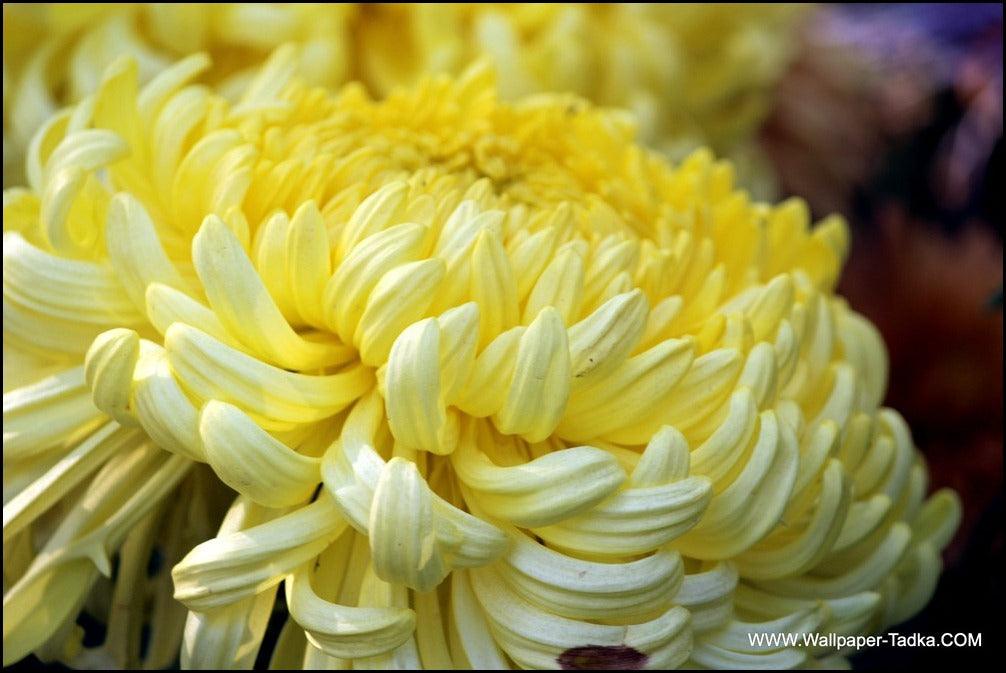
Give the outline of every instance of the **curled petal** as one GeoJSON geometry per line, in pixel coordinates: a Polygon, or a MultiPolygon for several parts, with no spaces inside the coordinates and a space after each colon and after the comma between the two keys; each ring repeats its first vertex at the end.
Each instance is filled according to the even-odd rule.
{"type": "Polygon", "coordinates": [[[651,621],[625,626],[607,626],[560,617],[538,609],[510,590],[493,568],[483,568],[472,573],[472,584],[475,595],[484,608],[493,634],[506,654],[523,668],[552,668],[561,663],[564,653],[589,646],[626,654],[646,667],[657,669],[672,668],[684,662],[692,648],[689,611],[679,607],[673,607],[651,621]]]}
{"type": "Polygon", "coordinates": [[[402,584],[420,591],[429,591],[438,585],[449,571],[438,549],[432,503],[432,494],[414,464],[396,456],[385,466],[376,485],[370,513],[369,534],[375,573],[385,581],[402,584]]]}
{"type": "Polygon", "coordinates": [[[768,534],[778,521],[786,505],[796,478],[798,462],[798,450],[787,426],[781,425],[771,410],[760,415],[761,431],[749,458],[739,475],[725,490],[714,497],[701,521],[677,543],[683,552],[696,558],[715,559],[729,558],[750,547],[768,534]]]}
{"type": "Polygon", "coordinates": [[[155,443],[166,450],[206,463],[206,456],[198,430],[198,410],[182,389],[172,373],[167,354],[163,348],[147,342],[146,354],[141,351],[141,357],[134,372],[133,385],[133,404],[138,422],[155,443]]]}
{"type": "Polygon", "coordinates": [[[623,361],[633,349],[645,328],[648,309],[645,295],[639,289],[615,296],[587,317],[569,328],[569,337],[572,374],[578,387],[596,378],[601,378],[623,361]]]}
{"type": "Polygon", "coordinates": [[[106,228],[106,244],[116,277],[129,295],[135,306],[142,311],[146,311],[146,290],[151,283],[157,282],[180,291],[186,291],[188,286],[166,253],[158,236],[157,230],[146,209],[137,199],[127,192],[122,192],[114,196],[109,206],[106,228]]]}
{"type": "MultiPolygon", "coordinates": [[[[547,526],[588,510],[613,493],[625,479],[625,474],[614,457],[605,451],[585,446],[566,449],[547,454],[523,465],[511,467],[498,467],[478,449],[471,437],[463,437],[458,449],[450,458],[463,484],[472,490],[477,505],[489,515],[523,527],[547,526]]],[[[474,423],[470,423],[468,435],[474,430],[474,423]]]]}
{"type": "Polygon", "coordinates": [[[502,577],[516,593],[543,610],[573,619],[617,621],[625,624],[652,618],[667,609],[683,578],[683,564],[678,553],[662,551],[629,563],[598,563],[569,557],[536,543],[523,534],[518,533],[513,536],[512,549],[496,567],[502,577]]]}
{"type": "Polygon", "coordinates": [[[346,362],[349,358],[345,348],[334,342],[309,341],[294,332],[269,294],[236,236],[220,218],[212,215],[207,217],[193,241],[193,261],[213,309],[228,331],[265,359],[288,369],[309,369],[346,362]]]}
{"type": "Polygon", "coordinates": [[[431,303],[445,275],[445,268],[441,259],[431,258],[401,265],[385,274],[377,284],[368,299],[366,307],[354,334],[353,341],[359,348],[361,361],[372,366],[378,366],[386,361],[396,339],[406,327],[423,317],[431,303]]]}
{"type": "Polygon", "coordinates": [[[101,415],[94,405],[85,378],[84,365],[65,369],[34,383],[15,389],[3,395],[3,454],[5,460],[19,460],[41,452],[59,443],[70,432],[101,415]]]}
{"type": "Polygon", "coordinates": [[[136,420],[130,408],[133,373],[140,356],[140,337],[135,331],[120,328],[107,331],[97,337],[85,357],[85,379],[91,391],[96,407],[118,421],[121,425],[130,426],[136,425],[136,420]]]}
{"type": "Polygon", "coordinates": [[[320,420],[343,409],[373,384],[373,378],[369,369],[356,364],[339,374],[313,376],[287,372],[257,360],[218,341],[197,329],[176,322],[169,328],[165,337],[165,346],[172,369],[191,392],[204,399],[217,399],[237,405],[261,417],[296,423],[305,423],[320,420]]]}
{"type": "Polygon", "coordinates": [[[514,371],[506,398],[495,418],[497,427],[505,434],[519,434],[530,442],[541,441],[548,437],[556,427],[565,409],[569,391],[570,358],[566,330],[557,311],[549,306],[543,310],[522,335],[518,346],[514,371]]]}
{"type": "Polygon", "coordinates": [[[208,462],[222,481],[259,504],[273,508],[293,506],[307,499],[320,481],[320,459],[300,455],[268,434],[237,408],[227,403],[211,400],[201,410],[199,422],[199,431],[208,462]]]}
{"type": "Polygon", "coordinates": [[[302,566],[286,578],[286,594],[291,616],[307,632],[308,640],[330,656],[346,659],[352,659],[375,656],[392,650],[403,644],[414,632],[416,619],[415,613],[408,608],[390,607],[348,607],[325,601],[316,594],[311,585],[307,566],[302,566]]]}
{"type": "Polygon", "coordinates": [[[175,586],[175,598],[193,610],[203,611],[231,604],[257,594],[280,583],[286,575],[308,559],[313,558],[343,531],[347,525],[328,495],[322,492],[318,500],[307,506],[246,530],[221,536],[198,545],[172,570],[175,586]]]}
{"type": "Polygon", "coordinates": [[[403,446],[420,449],[443,455],[454,451],[458,437],[458,417],[448,410],[444,401],[440,375],[440,351],[441,331],[436,319],[429,318],[408,326],[397,338],[392,347],[385,379],[386,400],[389,426],[395,437],[403,446]]]}
{"type": "Polygon", "coordinates": [[[668,399],[677,396],[672,391],[681,384],[693,361],[694,343],[690,337],[678,340],[667,340],[625,361],[607,376],[586,384],[575,386],[566,412],[557,430],[558,434],[572,441],[584,441],[593,437],[602,437],[610,441],[631,445],[646,443],[666,422],[664,411],[668,399]]]}
{"type": "Polygon", "coordinates": [[[624,557],[652,551],[683,534],[697,523],[708,505],[712,491],[709,480],[704,477],[684,477],[688,472],[688,448],[685,438],[668,426],[654,436],[626,484],[626,488],[585,513],[550,526],[533,529],[536,534],[553,545],[585,555],[599,558],[624,557]]]}
{"type": "Polygon", "coordinates": [[[738,574],[736,568],[728,562],[720,562],[710,568],[693,573],[686,573],[680,590],[675,597],[675,603],[683,606],[691,612],[693,629],[698,633],[716,628],[723,625],[730,619],[733,609],[732,599],[735,589],[738,585],[738,574]]]}
{"type": "Polygon", "coordinates": [[[350,343],[366,307],[367,299],[381,278],[391,270],[405,263],[413,261],[419,257],[427,231],[426,227],[413,223],[404,223],[374,233],[356,245],[342,261],[326,285],[323,300],[326,322],[330,328],[334,329],[345,343],[350,343]]]}

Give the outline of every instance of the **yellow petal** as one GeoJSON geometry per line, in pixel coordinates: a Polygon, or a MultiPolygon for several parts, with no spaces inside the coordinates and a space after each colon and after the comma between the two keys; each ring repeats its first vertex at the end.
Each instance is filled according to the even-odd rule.
{"type": "Polygon", "coordinates": [[[205,404],[200,413],[199,430],[208,462],[222,481],[259,504],[275,508],[295,505],[307,499],[320,481],[320,460],[299,454],[272,437],[258,426],[248,416],[232,405],[214,399],[205,404]]]}
{"type": "Polygon", "coordinates": [[[471,256],[471,297],[479,307],[480,319],[479,327],[480,333],[479,344],[484,346],[497,334],[515,325],[518,320],[517,290],[510,261],[497,234],[490,227],[482,230],[476,240],[471,256]]]}
{"type": "Polygon", "coordinates": [[[518,434],[531,442],[541,441],[552,433],[564,413],[569,393],[570,359],[566,330],[559,314],[553,307],[544,308],[522,335],[517,349],[516,360],[506,399],[495,417],[495,422],[500,431],[506,434],[518,434]]]}
{"type": "Polygon", "coordinates": [[[682,562],[679,554],[664,551],[627,563],[600,563],[582,560],[561,554],[535,542],[522,533],[514,533],[512,549],[497,567],[502,577],[521,597],[545,611],[573,619],[614,621],[628,623],[650,619],[664,612],[671,604],[671,599],[678,590],[684,575],[682,562]]]}
{"type": "Polygon", "coordinates": [[[413,463],[395,456],[383,469],[376,485],[370,513],[369,528],[371,549],[375,573],[387,582],[405,585],[420,591],[429,591],[438,585],[450,571],[437,544],[431,492],[413,463]]]}
{"type": "Polygon", "coordinates": [[[656,669],[676,667],[685,661],[691,649],[690,617],[688,611],[679,607],[673,607],[651,621],[627,626],[600,625],[556,616],[535,607],[507,588],[494,569],[484,568],[472,573],[473,589],[485,612],[495,637],[506,654],[522,667],[545,669],[555,667],[567,651],[580,647],[611,648],[617,652],[634,653],[633,663],[639,662],[656,669]]]}
{"type": "Polygon", "coordinates": [[[279,584],[288,573],[320,552],[345,529],[346,523],[327,494],[323,492],[314,503],[246,530],[222,535],[201,544],[188,553],[172,571],[175,587],[175,598],[193,610],[204,611],[235,603],[279,584]]]}
{"type": "Polygon", "coordinates": [[[385,383],[388,424],[396,439],[405,447],[420,449],[442,455],[451,453],[456,446],[458,434],[458,416],[448,410],[443,399],[440,375],[440,328],[436,319],[429,318],[409,325],[395,340],[389,357],[385,383]]]}
{"type": "Polygon", "coordinates": [[[323,299],[326,324],[339,334],[340,338],[347,343],[351,341],[367,304],[367,300],[376,285],[385,274],[401,265],[415,260],[420,256],[427,231],[427,227],[412,223],[405,223],[375,232],[355,245],[341,262],[326,286],[323,299]]]}
{"type": "Polygon", "coordinates": [[[332,415],[342,409],[374,384],[370,369],[356,365],[339,374],[312,376],[286,372],[230,348],[197,329],[176,322],[169,328],[165,337],[165,346],[172,369],[189,390],[203,399],[220,399],[266,418],[300,423],[316,421],[332,415]]]}
{"type": "Polygon", "coordinates": [[[269,295],[236,237],[220,218],[208,215],[193,242],[193,261],[212,307],[228,331],[265,359],[289,369],[309,369],[345,362],[349,358],[346,350],[336,342],[307,341],[292,330],[269,295]]]}
{"type": "Polygon", "coordinates": [[[423,317],[431,303],[445,274],[445,268],[441,259],[433,258],[400,265],[385,274],[376,285],[368,298],[366,307],[355,332],[353,340],[360,350],[360,357],[363,362],[372,366],[378,366],[386,361],[396,339],[406,327],[423,317]]]}
{"type": "Polygon", "coordinates": [[[600,449],[584,446],[553,452],[523,465],[512,467],[498,467],[473,443],[474,422],[468,422],[458,449],[451,456],[451,461],[461,481],[472,490],[477,506],[491,516],[505,520],[521,527],[546,526],[588,510],[615,491],[626,478],[615,457],[600,449]]]}
{"type": "Polygon", "coordinates": [[[294,303],[300,315],[305,322],[319,327],[323,324],[322,312],[324,291],[331,274],[328,233],[320,213],[314,201],[306,201],[295,213],[291,220],[287,251],[287,265],[294,303]]]}
{"type": "Polygon", "coordinates": [[[100,413],[94,406],[85,379],[84,366],[67,368],[32,384],[18,388],[3,395],[3,455],[6,460],[19,460],[47,449],[57,444],[71,431],[98,417],[100,413]]]}
{"type": "Polygon", "coordinates": [[[188,290],[188,285],[168,257],[158,237],[157,229],[143,205],[128,192],[121,192],[114,197],[110,203],[106,227],[106,246],[116,277],[138,309],[145,312],[147,306],[146,293],[148,285],[157,282],[183,292],[188,290]]]}
{"type": "Polygon", "coordinates": [[[573,376],[578,387],[596,378],[602,378],[623,362],[639,340],[645,327],[648,310],[646,299],[640,290],[618,295],[606,302],[589,316],[569,328],[569,337],[573,376]]]}
{"type": "Polygon", "coordinates": [[[310,575],[306,566],[302,566],[286,578],[286,594],[291,616],[307,632],[308,640],[330,656],[348,659],[374,656],[388,652],[405,642],[415,630],[416,614],[408,608],[388,607],[348,607],[325,601],[317,595],[311,586],[310,575]]]}
{"type": "Polygon", "coordinates": [[[92,396],[96,407],[118,421],[121,426],[136,426],[136,420],[130,408],[133,373],[140,356],[140,337],[135,331],[121,328],[107,331],[97,337],[85,357],[85,379],[92,392],[92,396]]]}

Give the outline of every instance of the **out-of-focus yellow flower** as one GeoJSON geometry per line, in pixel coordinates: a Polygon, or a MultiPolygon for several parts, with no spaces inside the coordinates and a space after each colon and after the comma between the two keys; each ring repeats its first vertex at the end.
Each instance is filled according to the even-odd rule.
{"type": "Polygon", "coordinates": [[[426,72],[456,72],[476,57],[487,56],[498,66],[501,96],[508,99],[546,91],[575,92],[601,105],[624,107],[634,112],[640,123],[640,138],[649,145],[681,153],[705,144],[722,153],[751,138],[771,102],[770,91],[790,59],[794,44],[793,28],[803,9],[783,5],[563,4],[524,4],[500,5],[472,4],[400,5],[370,5],[360,9],[358,54],[361,79],[380,94],[416,81],[426,72]]]}
{"type": "Polygon", "coordinates": [[[91,96],[45,123],[27,154],[28,187],[4,191],[4,340],[19,366],[4,397],[4,663],[34,651],[48,657],[138,665],[143,626],[153,633],[146,665],[164,662],[179,642],[184,667],[248,667],[255,659],[281,583],[290,614],[271,659],[279,667],[364,668],[746,667],[811,664],[829,651],[751,646],[749,632],[865,633],[909,617],[929,599],[960,510],[951,491],[926,498],[926,469],[900,416],[879,406],[886,382],[886,355],[876,330],[832,293],[847,245],[845,224],[834,216],[811,228],[803,203],[759,204],[734,187],[731,166],[700,150],[677,167],[633,142],[627,118],[568,95],[541,95],[501,104],[490,69],[474,66],[457,79],[438,76],[374,102],[355,84],[336,95],[299,81],[296,50],[283,47],[234,103],[191,81],[209,65],[205,56],[188,57],[139,88],[136,62],[117,60],[91,96]],[[82,607],[110,625],[103,653],[83,653],[72,621],[82,607]],[[239,493],[213,537],[187,550],[192,524],[216,526],[217,478],[239,493]],[[189,610],[187,618],[172,607],[167,573],[146,574],[153,549],[171,565],[174,597],[189,610]],[[101,585],[119,554],[113,588],[101,585]]]}
{"type": "Polygon", "coordinates": [[[287,40],[301,43],[309,55],[301,60],[301,71],[313,83],[338,85],[350,78],[361,80],[373,94],[384,95],[397,86],[413,85],[427,72],[457,73],[478,57],[489,57],[498,68],[501,93],[507,100],[538,92],[575,92],[598,104],[629,109],[638,117],[641,141],[679,158],[705,144],[721,155],[735,156],[747,166],[745,181],[761,186],[757,153],[749,143],[772,103],[771,90],[790,59],[794,41],[794,23],[804,10],[784,5],[684,5],[440,4],[329,6],[246,4],[219,5],[169,4],[106,6],[50,5],[5,7],[5,84],[10,76],[10,105],[5,101],[5,134],[11,150],[4,184],[12,184],[28,139],[42,120],[63,104],[76,101],[96,85],[104,68],[123,52],[136,56],[144,81],[177,57],[202,50],[210,51],[216,65],[209,80],[221,83],[223,93],[240,91],[250,67],[260,64],[270,49],[287,40]]]}
{"type": "Polygon", "coordinates": [[[95,89],[107,67],[119,56],[130,55],[137,60],[141,82],[145,82],[181,57],[204,51],[212,54],[213,66],[203,77],[224,95],[236,97],[273,49],[289,41],[300,45],[299,74],[312,84],[335,86],[343,84],[350,74],[352,41],[347,25],[357,8],[348,4],[303,4],[231,3],[227,4],[165,3],[82,4],[4,4],[4,185],[8,186],[24,180],[22,171],[26,144],[41,123],[61,107],[76,102],[95,89]]]}

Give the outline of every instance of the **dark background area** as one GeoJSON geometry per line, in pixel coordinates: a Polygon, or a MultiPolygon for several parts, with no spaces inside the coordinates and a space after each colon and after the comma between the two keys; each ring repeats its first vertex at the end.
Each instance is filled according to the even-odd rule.
{"type": "Polygon", "coordinates": [[[930,488],[952,487],[960,494],[964,509],[961,528],[944,554],[945,571],[932,602],[910,622],[888,629],[903,634],[983,633],[982,648],[878,648],[864,651],[851,658],[856,670],[991,664],[1003,633],[1003,404],[1002,325],[1003,155],[1002,4],[912,5],[834,6],[823,8],[805,27],[803,51],[779,89],[776,110],[764,129],[762,141],[779,173],[782,192],[806,197],[817,217],[837,210],[848,217],[854,243],[838,290],[854,308],[869,317],[882,332],[890,354],[890,381],[885,404],[901,411],[929,465],[930,488]]]}

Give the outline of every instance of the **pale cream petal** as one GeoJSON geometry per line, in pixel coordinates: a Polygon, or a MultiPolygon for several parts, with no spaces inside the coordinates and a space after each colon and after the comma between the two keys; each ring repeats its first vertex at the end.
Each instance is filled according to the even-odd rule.
{"type": "Polygon", "coordinates": [[[169,328],[165,337],[165,346],[172,369],[187,389],[202,399],[219,399],[236,405],[259,416],[276,420],[302,423],[320,420],[341,410],[373,385],[373,376],[368,368],[353,364],[341,374],[311,376],[288,372],[262,362],[229,347],[197,329],[176,322],[169,328]]]}
{"type": "Polygon", "coordinates": [[[361,362],[373,366],[378,366],[386,361],[396,339],[405,328],[425,316],[446,273],[443,261],[438,258],[431,258],[401,265],[386,273],[378,282],[368,298],[366,307],[354,334],[353,341],[359,349],[361,362]]]}
{"type": "Polygon", "coordinates": [[[415,628],[416,615],[411,609],[396,607],[348,607],[325,601],[316,594],[311,586],[309,573],[305,565],[288,576],[285,583],[288,604],[292,618],[305,629],[309,641],[330,656],[345,659],[352,659],[375,656],[397,648],[411,636],[415,628]]]}
{"type": "Polygon", "coordinates": [[[497,428],[505,434],[519,434],[531,443],[543,440],[552,433],[564,413],[569,394],[570,368],[570,354],[565,327],[558,312],[554,308],[546,307],[528,327],[521,337],[517,350],[513,373],[505,401],[494,417],[497,428]]]}
{"type": "Polygon", "coordinates": [[[451,643],[452,657],[459,668],[467,667],[476,670],[511,670],[489,628],[486,617],[472,590],[469,571],[462,570],[452,574],[451,583],[451,643]]]}
{"type": "Polygon", "coordinates": [[[147,341],[148,347],[141,350],[141,357],[133,375],[133,406],[139,423],[154,442],[163,449],[182,455],[201,462],[206,462],[206,456],[198,430],[198,410],[179,385],[171,370],[166,350],[147,341]]]}
{"type": "Polygon", "coordinates": [[[319,327],[324,324],[322,317],[325,286],[332,275],[332,268],[329,252],[328,230],[315,201],[305,201],[290,220],[290,236],[287,240],[287,271],[295,305],[303,321],[319,327]]]}
{"type": "Polygon", "coordinates": [[[478,507],[490,515],[522,527],[546,526],[588,510],[616,491],[625,479],[625,474],[615,459],[605,451],[587,446],[576,447],[551,453],[523,465],[511,467],[498,467],[477,447],[473,439],[474,422],[469,422],[467,436],[464,427],[459,448],[451,456],[451,461],[461,481],[469,488],[478,507]]]}
{"type": "Polygon", "coordinates": [[[369,536],[375,574],[387,582],[402,584],[419,591],[428,591],[436,587],[450,571],[438,548],[431,492],[413,463],[395,456],[384,467],[376,485],[370,511],[369,536]]]}
{"type": "Polygon", "coordinates": [[[428,592],[414,592],[412,600],[416,615],[416,640],[423,666],[425,670],[455,670],[455,665],[451,656],[445,631],[445,620],[441,610],[439,597],[441,589],[428,592]]]}
{"type": "Polygon", "coordinates": [[[313,558],[344,530],[347,525],[328,495],[324,491],[314,503],[238,533],[232,533],[204,542],[192,550],[172,571],[175,584],[175,598],[193,610],[204,611],[235,603],[279,584],[288,573],[308,559],[313,558]]]}
{"type": "Polygon", "coordinates": [[[692,616],[692,628],[698,633],[717,628],[728,622],[733,612],[733,595],[738,583],[738,574],[736,569],[730,562],[720,562],[713,566],[694,572],[686,572],[680,591],[676,594],[674,602],[688,609],[692,616]]]}
{"type": "Polygon", "coordinates": [[[140,356],[140,336],[133,330],[120,328],[104,332],[97,337],[86,354],[84,370],[85,380],[92,393],[92,398],[96,407],[124,426],[135,426],[137,422],[130,407],[132,392],[133,373],[140,356]]]}
{"type": "Polygon", "coordinates": [[[611,623],[630,623],[650,619],[664,612],[671,604],[671,599],[680,587],[684,574],[681,558],[677,553],[662,551],[632,562],[622,563],[600,563],[582,560],[561,554],[535,542],[522,533],[514,533],[511,550],[495,568],[516,593],[542,610],[572,619],[601,620],[611,623]]]}
{"type": "Polygon", "coordinates": [[[323,296],[326,324],[340,335],[341,339],[347,343],[351,341],[365,309],[368,298],[376,285],[385,274],[402,264],[414,261],[419,257],[428,231],[426,227],[413,223],[404,223],[378,231],[358,243],[349,251],[327,283],[323,296]]]}
{"type": "Polygon", "coordinates": [[[579,647],[611,648],[614,652],[632,654],[634,663],[656,669],[671,668],[683,663],[692,648],[689,611],[679,607],[673,607],[651,621],[625,626],[600,625],[556,616],[538,609],[508,589],[497,573],[490,567],[472,572],[472,584],[475,595],[482,605],[494,636],[508,656],[521,666],[528,668],[553,668],[560,663],[564,653],[579,647]]]}
{"type": "Polygon", "coordinates": [[[566,249],[556,255],[540,275],[527,300],[522,316],[522,321],[526,324],[531,322],[544,307],[551,306],[557,309],[565,324],[571,324],[578,315],[583,294],[584,264],[582,258],[573,249],[566,249]]]}
{"type": "Polygon", "coordinates": [[[400,218],[403,213],[408,186],[404,181],[395,181],[384,186],[367,197],[355,211],[342,232],[337,251],[337,257],[343,260],[353,248],[368,237],[401,222],[400,218]]]}
{"type": "Polygon", "coordinates": [[[321,480],[319,459],[300,455],[265,432],[237,407],[212,399],[204,405],[199,415],[199,432],[208,462],[222,481],[257,503],[272,508],[289,507],[305,501],[313,492],[321,480]]]}
{"type": "Polygon", "coordinates": [[[793,521],[792,530],[781,530],[772,534],[760,543],[735,558],[734,562],[745,578],[758,579],[769,579],[801,574],[813,567],[829,553],[845,522],[850,500],[849,486],[841,465],[837,460],[831,460],[822,477],[819,498],[812,518],[798,528],[793,521]]]}
{"type": "Polygon", "coordinates": [[[148,305],[146,294],[149,284],[157,282],[182,292],[192,291],[166,253],[158,237],[157,229],[143,204],[127,192],[121,192],[110,201],[106,227],[106,247],[116,278],[128,294],[136,308],[145,313],[148,305]]]}
{"type": "Polygon", "coordinates": [[[146,445],[136,448],[121,460],[109,462],[88,487],[79,504],[61,523],[24,575],[4,596],[4,665],[10,665],[41,645],[80,608],[98,574],[111,575],[110,555],[119,547],[129,531],[154,506],[173,489],[191,466],[191,462],[178,456],[166,458],[155,446],[146,445]]]}
{"type": "Polygon", "coordinates": [[[32,384],[15,389],[3,395],[3,453],[5,460],[19,460],[59,444],[67,433],[99,417],[100,413],[94,406],[85,380],[84,365],[66,369],[32,384]]]}
{"type": "MultiPolygon", "coordinates": [[[[273,608],[278,587],[273,586],[261,592],[230,604],[200,612],[190,611],[185,622],[181,650],[181,666],[187,669],[249,669],[253,666],[273,608]]],[[[218,532],[218,536],[232,535],[268,521],[278,513],[256,505],[244,497],[238,497],[228,511],[218,532]]]]}
{"type": "Polygon", "coordinates": [[[665,427],[653,437],[622,491],[583,514],[547,527],[534,528],[535,534],[551,544],[590,558],[622,558],[653,551],[683,534],[697,523],[708,505],[712,492],[709,480],[702,476],[687,477],[689,456],[687,440],[672,428],[665,427]]]}
{"type": "Polygon", "coordinates": [[[722,559],[729,558],[747,549],[767,535],[779,520],[793,487],[798,467],[798,448],[789,428],[779,422],[772,410],[761,413],[759,436],[743,469],[733,482],[714,497],[699,524],[674,544],[686,555],[705,559],[722,559]]]}
{"type": "Polygon", "coordinates": [[[490,228],[484,228],[476,239],[471,258],[470,295],[479,308],[480,319],[479,328],[479,345],[484,346],[498,334],[517,324],[518,320],[517,289],[510,260],[498,235],[490,228]]]}
{"type": "MultiPolygon", "coordinates": [[[[79,328],[94,336],[108,328],[124,326],[137,326],[145,323],[145,318],[119,284],[111,268],[88,261],[63,258],[48,253],[28,243],[18,232],[5,232],[4,237],[3,285],[5,306],[9,303],[18,307],[23,311],[30,311],[42,321],[51,320],[58,324],[64,321],[79,323],[79,328]]],[[[83,354],[86,346],[82,349],[75,343],[69,342],[61,350],[83,354]]],[[[13,332],[30,343],[36,341],[33,334],[13,332]]],[[[5,322],[5,333],[17,327],[5,322]]]]}
{"type": "Polygon", "coordinates": [[[437,319],[428,318],[408,326],[395,340],[391,350],[385,377],[385,388],[388,424],[396,439],[405,447],[420,449],[442,455],[452,453],[458,441],[458,416],[448,410],[444,401],[440,375],[441,331],[437,319]]]}
{"type": "Polygon", "coordinates": [[[3,538],[5,543],[37,518],[101,466],[104,462],[117,453],[134,448],[143,438],[137,430],[119,427],[116,423],[107,423],[84,439],[41,476],[3,506],[3,538]]]}
{"type": "Polygon", "coordinates": [[[228,331],[255,352],[272,363],[291,369],[310,369],[346,362],[350,355],[342,345],[334,341],[325,342],[309,341],[294,332],[276,306],[237,239],[224,222],[218,217],[208,216],[193,241],[193,260],[211,306],[228,331]]]}
{"type": "Polygon", "coordinates": [[[645,295],[638,289],[631,292],[620,294],[606,302],[590,315],[569,328],[569,346],[574,386],[581,387],[596,379],[602,379],[623,361],[633,349],[642,335],[646,323],[648,308],[645,295]]]}
{"type": "Polygon", "coordinates": [[[755,586],[774,593],[803,598],[821,597],[828,598],[837,598],[864,591],[873,590],[897,565],[908,551],[911,538],[911,531],[907,524],[899,522],[894,524],[873,552],[840,574],[829,577],[807,575],[755,583],[755,586]]]}
{"type": "Polygon", "coordinates": [[[633,445],[645,443],[667,422],[665,415],[667,400],[676,398],[675,390],[687,380],[687,373],[693,365],[694,343],[690,337],[678,340],[667,340],[642,353],[628,359],[607,377],[595,383],[574,387],[566,412],[557,430],[557,434],[571,441],[587,441],[595,436],[619,443],[633,445]]]}
{"type": "MultiPolygon", "coordinates": [[[[359,605],[363,608],[389,608],[406,609],[408,604],[408,593],[404,586],[386,583],[377,577],[369,566],[364,574],[360,588],[359,605]]],[[[415,639],[410,632],[408,639],[389,652],[372,657],[356,659],[353,663],[354,669],[369,670],[416,670],[421,668],[420,656],[415,639]]]]}

